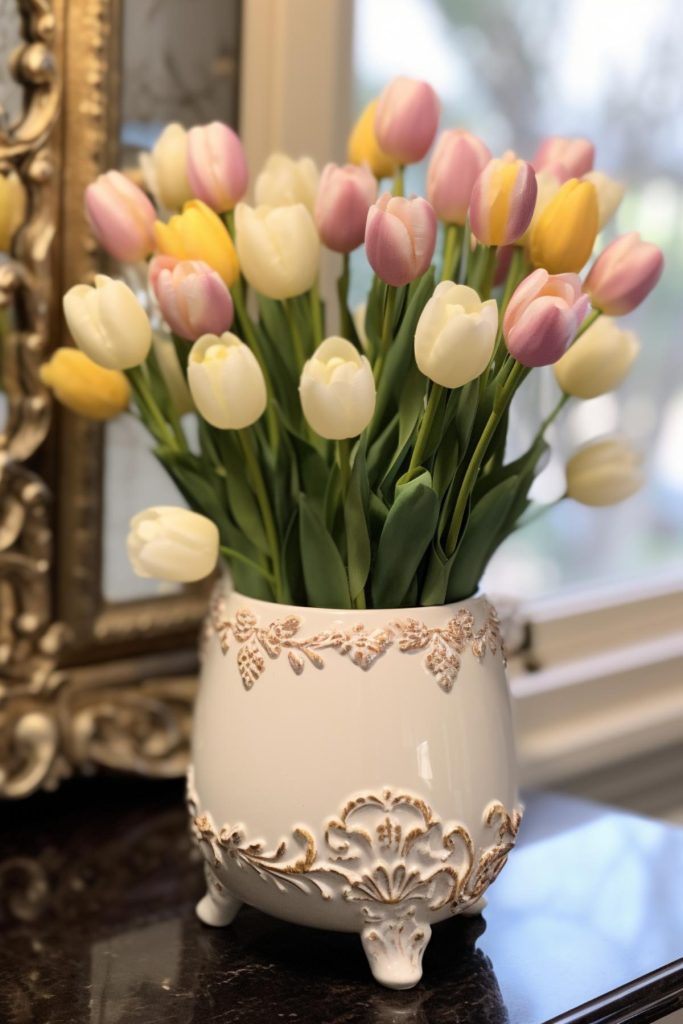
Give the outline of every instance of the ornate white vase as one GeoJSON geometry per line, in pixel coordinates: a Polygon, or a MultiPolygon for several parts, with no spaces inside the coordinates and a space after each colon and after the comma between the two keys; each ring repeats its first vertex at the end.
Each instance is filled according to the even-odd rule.
{"type": "Polygon", "coordinates": [[[207,893],[196,908],[201,921],[211,925],[229,925],[243,902],[297,924],[359,933],[375,979],[388,987],[408,988],[420,981],[422,956],[433,924],[458,913],[480,912],[483,894],[503,866],[520,824],[510,706],[498,621],[494,609],[483,596],[442,607],[390,610],[348,611],[279,605],[243,597],[222,581],[215,593],[203,640],[201,680],[193,721],[193,764],[188,777],[188,797],[194,832],[205,857],[207,893]]]}

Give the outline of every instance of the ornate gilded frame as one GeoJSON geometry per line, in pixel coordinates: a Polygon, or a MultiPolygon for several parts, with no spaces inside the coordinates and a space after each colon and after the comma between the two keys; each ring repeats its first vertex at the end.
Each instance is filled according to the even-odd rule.
{"type": "Polygon", "coordinates": [[[0,266],[0,303],[12,308],[13,327],[5,341],[4,361],[9,410],[5,433],[0,436],[0,796],[22,797],[39,788],[53,788],[71,773],[104,767],[161,776],[179,775],[185,769],[194,678],[197,627],[206,605],[206,593],[192,589],[180,596],[107,607],[101,589],[101,536],[102,431],[96,425],[55,408],[40,381],[39,366],[63,332],[58,298],[66,288],[94,273],[97,255],[81,209],[84,186],[113,161],[117,139],[120,0],[19,0],[24,40],[13,58],[14,73],[25,91],[24,116],[0,142],[0,164],[17,168],[30,195],[28,219],[16,236],[12,260],[0,266]]]}

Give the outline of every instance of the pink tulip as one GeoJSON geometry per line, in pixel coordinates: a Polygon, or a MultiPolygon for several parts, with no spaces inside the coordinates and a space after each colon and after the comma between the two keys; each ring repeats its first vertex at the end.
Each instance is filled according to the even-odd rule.
{"type": "Polygon", "coordinates": [[[539,268],[522,281],[513,294],[504,316],[503,331],[508,350],[523,366],[534,367],[553,364],[563,355],[573,339],[589,307],[588,297],[581,292],[581,282],[577,274],[569,273],[551,275],[543,268],[539,268]]]}
{"type": "Polygon", "coordinates": [[[342,253],[349,253],[363,243],[368,211],[377,194],[377,181],[367,165],[358,166],[350,164],[341,167],[329,162],[324,168],[320,179],[315,206],[315,219],[322,242],[331,250],[342,253]]]}
{"type": "Polygon", "coordinates": [[[98,176],[85,190],[85,211],[92,230],[101,246],[116,259],[123,262],[136,262],[145,258],[154,248],[153,225],[157,216],[154,207],[144,192],[120,171],[112,170],[98,176]]]}
{"type": "Polygon", "coordinates": [[[507,245],[519,239],[525,232],[532,218],[537,194],[537,184],[534,171],[530,164],[516,157],[510,151],[501,158],[491,159],[475,182],[471,197],[469,212],[471,228],[478,241],[489,246],[507,245]]]}
{"type": "Polygon", "coordinates": [[[193,194],[219,213],[231,210],[247,191],[248,173],[243,146],[237,134],[225,124],[215,121],[207,125],[193,127],[188,131],[187,166],[187,176],[193,194]]]}
{"type": "Polygon", "coordinates": [[[426,82],[399,76],[391,81],[380,96],[375,115],[375,134],[379,145],[382,150],[401,164],[417,163],[424,157],[433,141],[438,126],[440,103],[434,89],[426,82]]]}
{"type": "Polygon", "coordinates": [[[155,257],[150,264],[149,279],[165,320],[175,334],[189,341],[195,341],[204,334],[220,335],[229,329],[233,321],[234,310],[230,292],[219,274],[202,261],[196,260],[179,261],[172,257],[161,255],[155,257]]]}
{"type": "Polygon", "coordinates": [[[465,130],[450,130],[441,133],[429,166],[427,184],[427,196],[438,217],[447,223],[464,225],[474,184],[479,175],[491,159],[489,148],[478,138],[465,130]]]}
{"type": "Polygon", "coordinates": [[[544,139],[539,146],[532,162],[535,170],[549,170],[557,176],[562,182],[572,177],[580,177],[593,169],[595,150],[593,143],[584,138],[568,138],[556,136],[544,139]],[[564,174],[557,174],[557,168],[559,164],[564,170],[564,174]]]}
{"type": "Polygon", "coordinates": [[[638,306],[656,285],[663,270],[664,258],[660,249],[652,243],[643,242],[638,232],[631,232],[617,238],[604,249],[592,267],[585,281],[584,289],[590,298],[592,305],[608,315],[615,316],[626,314],[638,306]]]}
{"type": "Polygon", "coordinates": [[[422,275],[431,263],[436,240],[436,217],[430,204],[421,197],[395,197],[386,191],[369,209],[365,233],[365,245],[369,262],[376,274],[385,282],[396,287],[407,284],[422,275]]]}

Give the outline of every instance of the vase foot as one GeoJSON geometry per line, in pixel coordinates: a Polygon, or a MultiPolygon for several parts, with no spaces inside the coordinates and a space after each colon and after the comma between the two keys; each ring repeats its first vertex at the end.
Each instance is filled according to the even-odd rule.
{"type": "Polygon", "coordinates": [[[483,896],[468,906],[460,912],[462,916],[476,916],[480,914],[484,911],[488,904],[487,898],[483,896]]]}
{"type": "Polygon", "coordinates": [[[415,911],[412,907],[407,913],[382,916],[366,913],[367,923],[361,933],[361,940],[372,973],[376,981],[386,987],[394,989],[408,989],[414,987],[422,978],[422,957],[431,936],[431,928],[427,922],[415,919],[415,911]]]}
{"type": "Polygon", "coordinates": [[[215,927],[221,927],[229,925],[233,921],[242,905],[241,901],[236,898],[215,876],[207,866],[205,873],[207,888],[206,893],[196,905],[196,915],[202,923],[215,927]]]}

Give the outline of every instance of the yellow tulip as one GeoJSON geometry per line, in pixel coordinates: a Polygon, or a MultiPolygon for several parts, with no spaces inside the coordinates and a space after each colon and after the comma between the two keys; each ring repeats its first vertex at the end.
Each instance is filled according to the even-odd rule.
{"type": "Polygon", "coordinates": [[[16,171],[11,171],[5,175],[0,175],[0,252],[10,252],[13,237],[26,218],[27,197],[25,187],[16,171]]]}
{"type": "Polygon", "coordinates": [[[579,272],[590,258],[599,228],[599,213],[597,191],[592,183],[574,178],[564,183],[542,212],[532,229],[530,243],[530,254],[532,262],[536,267],[542,267],[552,274],[568,272],[579,272]]]}
{"type": "Polygon", "coordinates": [[[58,401],[72,411],[93,420],[103,421],[111,419],[127,409],[130,398],[130,387],[124,374],[117,370],[105,369],[94,362],[78,349],[62,347],[56,350],[49,361],[40,367],[40,380],[52,390],[58,401]]]}
{"type": "Polygon", "coordinates": [[[375,132],[375,116],[378,100],[374,99],[366,106],[356,122],[348,138],[347,153],[349,161],[354,164],[368,164],[376,179],[393,176],[397,166],[397,161],[392,158],[381,149],[377,140],[375,132]]]}
{"type": "Polygon", "coordinates": [[[230,234],[218,215],[200,200],[194,199],[184,204],[182,213],[171,217],[167,224],[157,221],[154,226],[154,235],[158,251],[163,254],[183,260],[188,259],[202,260],[215,270],[228,286],[232,286],[237,279],[239,272],[239,262],[230,234]]]}

